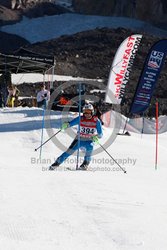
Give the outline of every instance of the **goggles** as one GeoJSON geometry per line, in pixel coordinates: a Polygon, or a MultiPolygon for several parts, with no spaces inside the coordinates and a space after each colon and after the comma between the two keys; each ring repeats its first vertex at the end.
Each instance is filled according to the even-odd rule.
{"type": "Polygon", "coordinates": [[[85,110],[84,109],[83,114],[86,114],[89,115],[87,114],[92,115],[92,111],[90,110],[85,110]]]}

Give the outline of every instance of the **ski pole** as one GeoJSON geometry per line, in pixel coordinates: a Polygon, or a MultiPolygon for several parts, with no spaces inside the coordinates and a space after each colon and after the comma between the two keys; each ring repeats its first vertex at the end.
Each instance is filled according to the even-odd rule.
{"type": "Polygon", "coordinates": [[[60,130],[56,132],[56,133],[43,143],[37,148],[34,150],[36,151],[40,148],[50,140],[60,132],[61,132],[61,128],[60,130]]]}
{"type": "Polygon", "coordinates": [[[123,169],[120,165],[111,155],[112,154],[108,154],[110,153],[100,144],[99,144],[104,151],[111,157],[109,158],[113,158],[112,159],[119,167],[124,173],[127,173],[126,170],[123,169]]]}

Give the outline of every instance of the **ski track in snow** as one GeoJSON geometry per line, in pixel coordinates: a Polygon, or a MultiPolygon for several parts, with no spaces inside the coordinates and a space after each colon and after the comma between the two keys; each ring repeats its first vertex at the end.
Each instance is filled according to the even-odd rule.
{"type": "MultiPolygon", "coordinates": [[[[48,167],[61,152],[51,141],[43,147],[42,155],[44,163],[37,162],[33,164],[32,159],[38,160],[39,152],[33,152],[40,143],[41,130],[42,110],[33,108],[21,108],[9,109],[0,109],[0,198],[0,243],[1,249],[12,250],[90,250],[94,249],[99,250],[105,249],[110,250],[166,250],[167,242],[166,236],[167,226],[167,214],[166,210],[167,202],[165,191],[167,187],[166,178],[166,145],[167,133],[159,135],[159,149],[158,170],[154,171],[155,147],[155,135],[141,135],[133,134],[129,137],[117,137],[113,144],[107,149],[116,159],[136,159],[135,166],[130,161],[124,165],[128,173],[123,175],[122,171],[113,171],[113,166],[92,163],[93,171],[65,171],[65,166],[75,168],[75,164],[69,164],[63,166],[57,171],[47,171],[48,167]],[[108,171],[96,171],[97,166],[100,169],[107,167],[108,171]]],[[[159,35],[166,36],[166,32],[140,21],[124,18],[88,16],[76,14],[64,14],[60,15],[33,19],[24,18],[20,23],[1,27],[1,31],[19,35],[23,37],[32,43],[56,38],[62,35],[68,35],[98,27],[107,27],[116,28],[121,26],[128,28],[136,29],[159,35]]],[[[52,114],[54,132],[60,125],[60,113],[52,114]]],[[[68,146],[71,138],[66,137],[66,133],[61,133],[58,138],[68,146]]],[[[100,160],[109,158],[104,151],[93,157],[100,160]]],[[[111,133],[110,129],[104,129],[104,138],[111,133]]],[[[48,134],[44,130],[44,140],[48,140],[48,134]]],[[[16,78],[17,83],[23,80],[16,78]]],[[[75,160],[75,155],[70,158],[75,160]]]]}
{"type": "MultiPolygon", "coordinates": [[[[107,149],[115,158],[137,158],[135,166],[129,163],[124,166],[127,170],[127,175],[120,171],[65,171],[65,167],[71,166],[75,169],[75,164],[65,164],[56,171],[47,171],[48,163],[32,163],[31,158],[38,159],[40,153],[33,150],[40,144],[41,126],[33,128],[32,124],[37,122],[42,123],[42,110],[35,108],[0,109],[0,138],[1,142],[0,149],[1,153],[0,160],[0,201],[1,205],[0,214],[0,246],[6,250],[53,250],[94,249],[99,250],[103,249],[120,250],[166,250],[167,241],[166,236],[167,227],[166,223],[167,217],[166,209],[167,200],[164,192],[167,188],[166,179],[166,166],[165,149],[167,133],[159,135],[159,159],[158,170],[154,171],[154,135],[143,135],[133,134],[129,137],[117,137],[113,144],[107,149]]],[[[48,159],[52,162],[62,151],[50,142],[43,147],[42,158],[48,159]]],[[[53,112],[51,116],[55,124],[54,131],[59,126],[60,112],[53,112]]],[[[64,132],[58,136],[68,146],[71,140],[64,132]]],[[[108,158],[104,151],[93,157],[97,159],[108,158]]],[[[112,130],[104,128],[104,137],[108,136],[112,130]]],[[[44,131],[44,140],[48,139],[47,131],[44,131]]],[[[93,168],[99,164],[92,163],[93,168]]],[[[98,167],[106,167],[103,163],[98,167]]],[[[75,160],[75,155],[70,158],[75,160]]]]}

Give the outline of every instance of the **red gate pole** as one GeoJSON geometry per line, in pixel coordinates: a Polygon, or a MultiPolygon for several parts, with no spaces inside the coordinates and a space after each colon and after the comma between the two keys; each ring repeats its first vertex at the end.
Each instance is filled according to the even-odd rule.
{"type": "Polygon", "coordinates": [[[157,170],[158,158],[158,112],[159,114],[158,107],[158,101],[156,101],[156,147],[155,162],[155,170],[157,170]]]}

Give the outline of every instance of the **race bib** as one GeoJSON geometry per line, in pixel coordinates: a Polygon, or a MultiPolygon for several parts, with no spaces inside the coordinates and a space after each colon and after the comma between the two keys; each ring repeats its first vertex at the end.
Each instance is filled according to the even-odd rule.
{"type": "Polygon", "coordinates": [[[95,134],[96,130],[96,128],[82,127],[80,129],[80,133],[86,135],[91,135],[95,134]]]}

